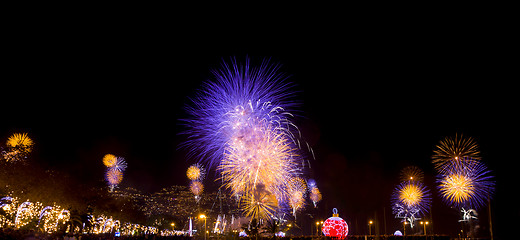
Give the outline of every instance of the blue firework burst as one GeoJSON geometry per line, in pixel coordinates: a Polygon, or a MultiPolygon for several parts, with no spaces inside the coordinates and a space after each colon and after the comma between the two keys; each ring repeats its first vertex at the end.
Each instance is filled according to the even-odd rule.
{"type": "Polygon", "coordinates": [[[246,141],[254,141],[254,135],[250,133],[261,124],[265,125],[284,133],[297,145],[299,144],[297,129],[290,120],[293,116],[289,112],[296,104],[292,97],[294,93],[292,84],[285,82],[286,76],[278,71],[280,66],[275,64],[270,64],[268,60],[264,60],[258,67],[252,67],[248,58],[243,65],[237,63],[233,58],[230,64],[223,62],[221,70],[213,70],[214,80],[204,83],[203,88],[187,108],[190,118],[182,120],[188,129],[184,133],[188,139],[183,145],[189,150],[189,156],[211,167],[218,166],[227,144],[237,138],[242,138],[246,141]]]}

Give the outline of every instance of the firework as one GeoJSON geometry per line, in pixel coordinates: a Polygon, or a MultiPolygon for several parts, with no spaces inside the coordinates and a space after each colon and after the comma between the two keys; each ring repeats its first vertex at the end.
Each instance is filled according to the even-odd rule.
{"type": "Polygon", "coordinates": [[[484,164],[478,161],[468,158],[464,158],[456,162],[452,162],[446,167],[444,172],[438,176],[439,189],[442,197],[449,204],[458,207],[474,208],[476,209],[484,205],[487,198],[491,196],[494,190],[494,182],[491,175],[489,175],[490,172],[484,164]]]}
{"type": "Polygon", "coordinates": [[[283,74],[278,73],[279,66],[270,64],[266,60],[258,67],[250,67],[249,60],[243,65],[239,65],[233,60],[231,65],[224,63],[222,69],[213,72],[216,81],[204,83],[204,88],[187,109],[191,117],[183,122],[189,127],[185,133],[188,138],[184,145],[189,151],[189,156],[198,158],[199,162],[211,167],[215,167],[220,174],[223,185],[235,195],[251,196],[259,185],[279,202],[289,201],[290,195],[289,179],[302,175],[303,169],[307,164],[303,152],[300,147],[300,134],[297,128],[291,121],[293,115],[289,112],[295,105],[291,98],[292,94],[290,84],[284,82],[285,78],[283,74]]]}
{"type": "Polygon", "coordinates": [[[441,172],[445,169],[447,164],[452,161],[457,161],[463,158],[470,158],[477,161],[481,159],[480,154],[479,147],[472,137],[465,138],[461,135],[456,134],[455,137],[447,137],[439,143],[434,151],[432,158],[432,162],[437,170],[441,172]]]}
{"type": "Polygon", "coordinates": [[[120,171],[114,168],[108,168],[105,174],[105,178],[107,182],[110,186],[113,186],[117,185],[122,182],[123,177],[123,173],[120,171]]]}
{"type": "Polygon", "coordinates": [[[317,187],[313,187],[310,192],[309,197],[313,203],[314,205],[315,208],[317,204],[322,199],[322,195],[318,188],[317,187]]]}
{"type": "Polygon", "coordinates": [[[293,210],[293,215],[296,216],[296,211],[304,207],[305,201],[305,194],[307,190],[307,187],[305,182],[302,178],[298,177],[295,177],[290,179],[288,188],[289,200],[289,204],[293,210]]]}
{"type": "Polygon", "coordinates": [[[32,150],[30,149],[34,143],[33,143],[32,139],[29,138],[27,133],[16,133],[7,139],[7,146],[12,148],[19,147],[28,148],[28,152],[32,150]]]}
{"type": "Polygon", "coordinates": [[[34,143],[29,137],[27,133],[15,133],[9,137],[6,143],[7,149],[2,152],[2,156],[7,162],[11,162],[22,161],[26,159],[28,155],[32,150],[34,143]]]}
{"type": "Polygon", "coordinates": [[[428,211],[429,207],[431,203],[431,195],[429,191],[421,182],[415,181],[407,181],[403,182],[396,187],[393,193],[392,198],[393,210],[397,217],[402,218],[412,218],[419,217],[428,211]]]}
{"type": "Polygon", "coordinates": [[[267,220],[272,219],[277,210],[278,204],[276,197],[268,191],[261,185],[260,185],[252,191],[248,191],[245,195],[241,197],[239,206],[245,215],[254,219],[262,219],[267,220]]]}
{"type": "Polygon", "coordinates": [[[127,164],[123,157],[117,157],[116,159],[116,163],[111,167],[121,172],[124,172],[126,170],[127,166],[127,164]]]}
{"type": "Polygon", "coordinates": [[[292,115],[286,111],[295,105],[293,101],[289,101],[292,94],[289,90],[291,85],[283,82],[285,77],[278,72],[279,66],[269,64],[266,60],[257,68],[251,68],[247,59],[245,66],[239,66],[234,60],[231,66],[224,62],[222,70],[213,71],[216,81],[205,83],[203,91],[193,100],[193,104],[186,109],[192,117],[184,121],[189,129],[185,133],[188,137],[186,145],[190,151],[190,155],[195,155],[211,166],[218,166],[225,149],[233,139],[242,138],[246,141],[252,137],[249,133],[257,126],[251,122],[271,124],[279,130],[284,131],[295,126],[288,120],[292,115]]]}
{"type": "Polygon", "coordinates": [[[410,207],[405,205],[405,204],[400,203],[396,203],[392,205],[392,211],[395,215],[395,218],[399,218],[403,219],[404,222],[408,221],[410,224],[412,228],[413,228],[415,221],[417,218],[416,217],[420,211],[420,209],[416,207],[410,207]]]}
{"type": "Polygon", "coordinates": [[[423,181],[424,177],[424,174],[422,170],[416,166],[406,166],[400,173],[400,179],[402,182],[409,181],[423,181]]]}
{"type": "Polygon", "coordinates": [[[127,167],[127,163],[125,161],[123,157],[118,157],[112,154],[106,154],[103,158],[103,164],[108,167],[105,174],[105,178],[109,186],[111,191],[122,181],[123,177],[123,173],[127,167]]]}
{"type": "Polygon", "coordinates": [[[279,200],[284,199],[289,196],[288,189],[288,182],[291,178],[299,173],[299,166],[297,160],[298,156],[296,150],[289,140],[285,135],[268,128],[268,129],[257,128],[253,130],[254,139],[250,142],[245,142],[241,139],[236,139],[226,150],[222,161],[218,168],[222,175],[222,179],[225,186],[232,190],[234,194],[240,194],[249,189],[253,189],[258,185],[264,185],[267,190],[275,195],[279,200]]]}
{"type": "Polygon", "coordinates": [[[193,194],[197,197],[201,195],[204,189],[204,188],[203,184],[199,181],[192,181],[190,185],[190,189],[193,194]]]}
{"type": "Polygon", "coordinates": [[[117,160],[117,157],[115,155],[111,154],[106,154],[103,158],[103,164],[107,167],[112,167],[116,164],[117,160]]]}
{"type": "Polygon", "coordinates": [[[193,180],[199,180],[199,181],[203,180],[205,175],[205,171],[203,167],[199,164],[194,164],[188,168],[186,174],[188,178],[188,179],[193,180]]]}
{"type": "Polygon", "coordinates": [[[315,180],[313,179],[308,179],[307,182],[307,186],[309,190],[309,197],[310,199],[313,203],[314,207],[317,207],[317,203],[322,200],[322,195],[318,188],[315,180]]]}
{"type": "Polygon", "coordinates": [[[469,209],[467,210],[462,207],[461,209],[462,217],[462,219],[458,221],[461,222],[467,222],[472,220],[470,219],[478,219],[478,213],[473,209],[469,209]]]}
{"type": "Polygon", "coordinates": [[[313,189],[313,188],[317,187],[316,181],[315,180],[311,178],[312,179],[308,179],[307,181],[307,185],[309,189],[313,189]]]}

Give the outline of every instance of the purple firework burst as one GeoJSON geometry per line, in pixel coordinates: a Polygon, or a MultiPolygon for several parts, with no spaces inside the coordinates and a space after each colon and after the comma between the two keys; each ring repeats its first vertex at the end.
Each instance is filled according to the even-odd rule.
{"type": "Polygon", "coordinates": [[[291,98],[294,92],[290,90],[292,85],[284,81],[286,76],[278,72],[280,66],[271,64],[266,59],[257,67],[251,67],[248,58],[243,66],[238,64],[233,58],[230,65],[224,62],[221,69],[212,71],[215,80],[204,83],[203,88],[187,108],[190,118],[182,120],[188,129],[184,133],[189,139],[182,145],[189,150],[189,156],[211,167],[218,166],[226,147],[232,141],[239,139],[246,141],[255,141],[249,138],[255,137],[251,133],[259,123],[266,124],[288,136],[295,144],[299,146],[299,134],[296,128],[289,119],[293,117],[289,112],[296,104],[291,98]]]}

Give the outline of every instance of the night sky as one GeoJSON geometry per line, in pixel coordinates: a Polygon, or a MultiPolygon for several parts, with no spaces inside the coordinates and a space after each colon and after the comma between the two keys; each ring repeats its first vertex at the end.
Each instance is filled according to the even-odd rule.
{"type": "MultiPolygon", "coordinates": [[[[326,219],[334,206],[362,234],[366,229],[365,223],[377,213],[379,219],[385,210],[389,234],[398,222],[391,214],[390,195],[399,180],[399,170],[411,164],[424,169],[426,184],[432,192],[435,232],[452,233],[458,229],[458,212],[443,204],[435,187],[435,175],[430,160],[435,145],[446,136],[461,134],[475,138],[480,146],[482,158],[496,177],[497,187],[492,204],[495,234],[505,231],[507,208],[513,202],[508,195],[511,185],[511,158],[518,141],[513,138],[518,111],[518,97],[511,93],[516,86],[509,74],[513,66],[501,31],[488,24],[441,27],[433,23],[400,25],[377,23],[365,28],[350,24],[329,26],[289,23],[277,25],[276,29],[262,25],[246,26],[238,31],[230,24],[207,23],[205,27],[134,22],[111,24],[102,28],[92,27],[88,21],[73,24],[55,20],[50,23],[31,23],[20,29],[14,29],[3,48],[2,105],[0,136],[3,142],[13,132],[28,132],[36,144],[31,160],[44,167],[71,173],[77,180],[86,184],[96,184],[103,181],[102,156],[107,153],[125,157],[128,167],[121,187],[133,187],[146,192],[153,192],[172,185],[188,185],[184,172],[193,161],[186,159],[186,152],[178,147],[187,137],[179,134],[184,128],[178,119],[187,117],[184,109],[204,81],[213,78],[210,71],[232,56],[242,61],[248,56],[255,64],[266,58],[282,65],[281,71],[287,73],[299,104],[294,121],[315,152],[316,159],[311,161],[312,174],[324,196],[317,214],[326,219]]],[[[214,177],[211,171],[206,183],[210,189],[214,177]]],[[[482,216],[487,216],[487,208],[482,208],[482,216]]],[[[487,217],[482,217],[483,225],[487,225],[487,217]]]]}

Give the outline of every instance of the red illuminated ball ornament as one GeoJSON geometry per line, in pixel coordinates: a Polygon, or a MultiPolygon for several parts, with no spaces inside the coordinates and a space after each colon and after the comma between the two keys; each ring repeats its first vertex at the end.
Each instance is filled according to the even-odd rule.
{"type": "Polygon", "coordinates": [[[329,218],[323,223],[322,230],[323,234],[326,236],[339,239],[343,239],[347,236],[348,232],[348,226],[346,222],[341,218],[340,218],[336,208],[334,208],[333,211],[333,216],[329,218]]]}

